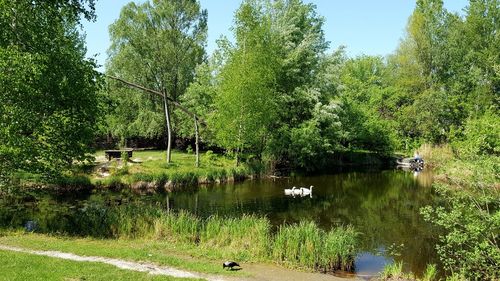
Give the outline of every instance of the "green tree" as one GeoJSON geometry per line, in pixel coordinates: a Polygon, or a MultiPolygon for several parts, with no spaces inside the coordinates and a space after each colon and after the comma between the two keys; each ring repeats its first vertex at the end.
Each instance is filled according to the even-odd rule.
{"type": "MultiPolygon", "coordinates": [[[[329,56],[324,56],[329,44],[325,39],[323,28],[324,18],[317,14],[315,5],[298,0],[267,1],[267,12],[271,19],[273,35],[276,43],[278,72],[276,74],[276,83],[278,108],[283,109],[278,111],[278,116],[273,124],[266,152],[272,166],[287,165],[297,160],[297,145],[292,132],[296,135],[301,129],[310,128],[314,118],[314,113],[317,103],[327,106],[330,104],[330,98],[335,94],[337,84],[326,77],[330,74],[334,76],[334,69],[342,59],[342,52],[337,52],[329,56]],[[324,74],[320,80],[328,83],[322,84],[317,79],[320,73],[324,74]],[[328,69],[332,72],[321,71],[328,69]]],[[[321,145],[314,145],[315,150],[308,150],[311,154],[305,157],[312,160],[314,154],[326,157],[329,153],[322,153],[321,145]]],[[[331,134],[317,131],[321,135],[326,136],[331,134]]],[[[307,165],[302,160],[300,166],[307,165]]],[[[329,144],[333,140],[324,140],[329,144]]]]}
{"type": "Polygon", "coordinates": [[[90,20],[94,19],[94,1],[59,1],[0,1],[0,78],[0,170],[4,179],[17,172],[39,173],[46,178],[56,178],[75,161],[81,161],[89,158],[90,149],[101,113],[99,103],[100,75],[95,70],[95,62],[85,58],[85,49],[83,40],[78,31],[80,15],[90,20]]]}
{"type": "Polygon", "coordinates": [[[261,154],[265,144],[267,136],[277,108],[274,98],[275,94],[275,77],[276,56],[273,51],[275,45],[270,30],[270,22],[263,12],[263,7],[252,1],[245,1],[237,11],[235,23],[236,45],[231,51],[231,55],[221,69],[218,88],[219,93],[215,96],[215,111],[212,119],[217,141],[220,145],[236,153],[236,163],[239,164],[239,154],[244,151],[255,152],[261,154]]]}
{"type": "Polygon", "coordinates": [[[392,152],[396,145],[394,118],[394,111],[399,107],[400,99],[395,88],[390,84],[389,73],[389,69],[381,57],[361,56],[354,59],[350,59],[343,65],[340,77],[342,86],[340,93],[343,109],[340,120],[343,125],[343,135],[342,142],[343,146],[353,149],[364,149],[382,152],[392,152]]]}
{"type": "MultiPolygon", "coordinates": [[[[119,19],[110,26],[110,32],[112,44],[109,51],[110,55],[108,62],[108,74],[128,80],[163,93],[175,101],[179,101],[189,84],[193,79],[194,69],[204,58],[204,49],[207,33],[207,11],[201,9],[199,2],[194,0],[166,1],[154,0],[139,4],[132,2],[123,7],[119,19]]],[[[170,162],[171,130],[176,131],[174,126],[169,123],[172,116],[173,125],[177,123],[176,119],[178,115],[173,115],[167,99],[156,96],[125,90],[123,85],[112,84],[110,91],[110,97],[115,101],[116,109],[110,116],[110,126],[111,131],[123,138],[134,136],[162,136],[166,132],[168,137],[167,148],[167,162],[170,162]],[[131,124],[131,129],[124,128],[122,124],[131,124]],[[163,129],[166,122],[167,130],[163,129]]],[[[184,115],[183,118],[191,118],[184,115]]]]}
{"type": "MultiPolygon", "coordinates": [[[[187,89],[185,94],[181,98],[181,103],[188,108],[195,114],[202,119],[207,120],[215,109],[215,98],[217,91],[216,78],[213,73],[215,68],[213,58],[207,62],[197,65],[194,79],[187,89]]],[[[192,124],[193,120],[189,119],[180,119],[179,122],[183,124],[179,126],[179,135],[184,137],[193,138],[193,133],[192,124]]],[[[202,126],[200,134],[204,142],[214,144],[213,130],[206,126],[202,126]]]]}
{"type": "Polygon", "coordinates": [[[480,116],[492,107],[497,107],[498,101],[495,96],[499,86],[497,66],[500,59],[499,40],[495,33],[498,28],[499,4],[498,0],[470,1],[470,5],[466,8],[464,17],[449,13],[443,7],[442,0],[422,0],[417,2],[417,6],[408,23],[407,35],[400,45],[397,51],[389,60],[393,75],[393,83],[403,99],[402,105],[395,114],[399,129],[399,134],[405,139],[419,139],[436,143],[448,141],[458,131],[462,130],[467,119],[471,116],[480,116]]]}

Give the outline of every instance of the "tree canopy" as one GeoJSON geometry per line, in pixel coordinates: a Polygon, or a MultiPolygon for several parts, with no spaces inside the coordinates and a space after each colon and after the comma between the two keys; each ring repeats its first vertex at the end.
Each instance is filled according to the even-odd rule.
{"type": "Polygon", "coordinates": [[[0,3],[0,79],[0,170],[4,178],[15,172],[32,172],[39,173],[46,177],[56,177],[76,160],[86,160],[91,149],[97,124],[101,116],[99,91],[101,77],[95,70],[95,62],[85,58],[85,49],[82,37],[79,32],[79,21],[81,16],[91,20],[95,18],[93,0],[71,1],[2,1],[0,3]]]}
{"type": "MultiPolygon", "coordinates": [[[[193,80],[195,67],[202,62],[205,57],[204,47],[206,43],[207,29],[207,11],[201,9],[198,1],[191,0],[175,1],[160,1],[154,0],[139,4],[132,2],[123,7],[119,18],[110,27],[111,44],[107,64],[107,73],[141,85],[160,92],[164,92],[173,100],[178,101],[185,92],[188,85],[193,80]]],[[[109,129],[113,134],[122,138],[141,136],[150,138],[161,137],[166,131],[163,109],[164,105],[162,99],[154,95],[148,95],[126,88],[123,84],[114,83],[110,86],[109,93],[114,103],[113,114],[108,115],[109,129]]],[[[174,119],[174,126],[177,124],[174,119]]]]}

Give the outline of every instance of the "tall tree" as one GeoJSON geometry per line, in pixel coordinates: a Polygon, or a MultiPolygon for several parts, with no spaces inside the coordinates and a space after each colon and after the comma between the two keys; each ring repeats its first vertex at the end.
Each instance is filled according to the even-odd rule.
{"type": "Polygon", "coordinates": [[[207,32],[207,11],[201,9],[198,0],[170,0],[166,1],[152,0],[142,4],[130,3],[123,7],[119,19],[110,26],[110,32],[112,44],[109,51],[110,55],[108,62],[108,73],[164,93],[166,97],[162,99],[155,96],[145,96],[141,93],[133,93],[126,91],[119,85],[113,85],[111,89],[111,97],[116,102],[117,110],[110,116],[113,121],[111,125],[123,122],[133,125],[134,130],[126,131],[113,130],[119,127],[110,127],[115,133],[122,133],[121,137],[163,135],[162,124],[167,124],[167,162],[170,162],[170,152],[172,140],[171,117],[172,109],[166,96],[177,102],[193,78],[196,65],[203,61],[207,32]]]}
{"type": "Polygon", "coordinates": [[[78,26],[81,15],[90,20],[95,18],[93,0],[71,1],[60,0],[52,1],[7,1],[1,0],[0,6],[0,71],[0,170],[4,178],[13,173],[21,171],[39,173],[48,178],[56,177],[76,160],[86,160],[88,156],[100,114],[99,99],[100,77],[96,70],[94,61],[86,59],[83,40],[78,31],[78,26]]]}
{"type": "MultiPolygon", "coordinates": [[[[316,14],[316,7],[312,4],[306,4],[299,0],[249,0],[243,2],[237,14],[235,28],[236,45],[232,46],[227,40],[221,40],[222,67],[220,73],[220,93],[232,94],[240,92],[239,96],[223,95],[216,107],[216,116],[220,116],[228,109],[228,105],[233,104],[241,98],[247,99],[246,103],[238,105],[240,113],[224,119],[228,122],[237,122],[238,116],[245,117],[247,126],[253,123],[260,129],[245,132],[249,133],[261,132],[246,139],[248,143],[238,145],[257,154],[266,156],[273,166],[288,163],[290,159],[297,159],[297,148],[300,144],[296,137],[313,131],[315,140],[321,137],[327,138],[308,147],[309,155],[302,157],[301,166],[307,166],[307,162],[314,159],[314,155],[325,155],[333,150],[335,134],[331,133],[329,124],[336,128],[336,111],[338,107],[331,103],[331,97],[337,93],[336,86],[331,83],[327,85],[319,85],[317,78],[323,68],[332,70],[340,60],[333,55],[330,60],[323,58],[328,45],[324,38],[322,27],[324,19],[316,14]],[[333,118],[325,118],[317,114],[324,114],[333,118]],[[262,117],[262,123],[255,117],[262,117]],[[251,95],[251,91],[260,95],[251,95]],[[271,106],[263,106],[258,103],[266,104],[271,106]]],[[[218,140],[239,136],[235,131],[227,134],[218,140]]],[[[221,127],[222,132],[229,127],[221,127]]],[[[239,125],[233,124],[236,129],[239,125]]]]}
{"type": "Polygon", "coordinates": [[[404,138],[420,139],[432,142],[445,142],[462,130],[464,124],[470,115],[479,116],[499,102],[494,96],[498,89],[498,75],[494,68],[500,58],[498,50],[500,40],[494,33],[498,30],[499,4],[498,0],[470,1],[470,5],[466,8],[464,17],[445,11],[441,0],[419,0],[414,12],[410,18],[407,29],[407,35],[401,43],[396,53],[389,58],[394,75],[393,83],[404,98],[402,106],[396,113],[400,134],[404,138]]]}
{"type": "Polygon", "coordinates": [[[341,143],[346,147],[384,152],[390,152],[394,149],[395,143],[395,132],[393,123],[394,113],[398,107],[401,100],[397,90],[389,84],[389,80],[388,69],[383,58],[370,56],[361,56],[354,59],[347,60],[342,69],[341,78],[342,87],[340,93],[340,100],[342,101],[343,109],[341,116],[341,120],[344,130],[344,136],[341,143]]]}
{"type": "MultiPolygon", "coordinates": [[[[302,124],[314,118],[314,110],[318,102],[328,105],[329,101],[324,98],[332,94],[316,90],[320,88],[316,82],[316,78],[322,66],[322,59],[329,44],[325,39],[323,30],[324,18],[317,14],[315,5],[298,0],[268,1],[268,12],[272,22],[272,29],[277,45],[279,71],[276,76],[277,92],[277,97],[279,108],[287,109],[278,111],[278,115],[271,131],[267,153],[273,165],[288,165],[292,159],[296,159],[296,147],[292,133],[294,128],[309,128],[312,123],[302,124]]],[[[325,151],[314,151],[313,153],[319,155],[326,155],[325,151]]],[[[322,146],[313,146],[317,148],[322,146]]]]}
{"type": "Polygon", "coordinates": [[[272,51],[275,47],[270,29],[270,21],[265,15],[263,6],[248,0],[242,4],[236,14],[235,27],[236,45],[231,51],[230,56],[221,70],[219,92],[216,96],[215,103],[216,111],[213,117],[213,123],[218,143],[224,147],[236,153],[236,164],[239,164],[239,155],[243,150],[251,149],[261,155],[269,131],[269,127],[276,112],[276,105],[274,100],[276,64],[276,54],[272,51]]]}

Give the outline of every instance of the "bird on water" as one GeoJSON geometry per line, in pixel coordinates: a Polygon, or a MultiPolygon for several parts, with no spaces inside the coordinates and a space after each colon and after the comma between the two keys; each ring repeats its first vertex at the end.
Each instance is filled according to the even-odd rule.
{"type": "Polygon", "coordinates": [[[312,194],[312,190],[313,186],[311,185],[309,189],[307,188],[301,187],[300,190],[303,196],[306,195],[310,195],[312,194]]]}
{"type": "Polygon", "coordinates": [[[231,269],[232,271],[233,269],[233,267],[236,266],[240,267],[241,266],[237,263],[233,261],[227,261],[223,263],[223,269],[227,267],[231,269]]]}

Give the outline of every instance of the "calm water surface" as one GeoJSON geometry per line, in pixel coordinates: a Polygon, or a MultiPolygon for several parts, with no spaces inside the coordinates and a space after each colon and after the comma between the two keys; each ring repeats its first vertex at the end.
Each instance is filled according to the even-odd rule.
{"type": "Polygon", "coordinates": [[[273,226],[298,222],[302,220],[312,220],[326,230],[340,224],[352,224],[361,234],[361,246],[355,262],[357,276],[369,276],[379,273],[385,264],[395,261],[403,261],[405,269],[420,274],[428,263],[437,263],[434,247],[437,237],[430,225],[425,222],[419,214],[419,209],[434,202],[431,190],[432,175],[425,173],[416,174],[397,170],[372,172],[348,172],[340,174],[270,180],[257,180],[234,184],[226,184],[200,188],[197,192],[142,196],[131,194],[127,192],[116,193],[100,192],[73,194],[61,196],[34,192],[18,197],[6,196],[0,197],[0,226],[22,226],[27,220],[36,219],[42,227],[50,228],[50,224],[67,215],[72,209],[79,208],[87,202],[104,202],[108,200],[140,200],[164,208],[188,210],[202,217],[206,217],[215,214],[227,216],[238,216],[251,213],[269,217],[273,226]],[[285,196],[283,190],[287,188],[314,185],[312,196],[300,197],[285,196]]]}

